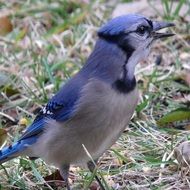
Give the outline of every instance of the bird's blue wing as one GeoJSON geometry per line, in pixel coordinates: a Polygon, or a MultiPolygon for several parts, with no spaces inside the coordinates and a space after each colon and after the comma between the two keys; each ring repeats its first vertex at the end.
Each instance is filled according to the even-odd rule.
{"type": "Polygon", "coordinates": [[[36,139],[43,132],[47,119],[53,119],[57,121],[63,122],[71,118],[74,110],[74,107],[79,97],[79,94],[80,90],[85,83],[85,81],[82,77],[78,76],[72,78],[66,85],[62,87],[58,93],[48,102],[46,106],[42,108],[34,121],[27,129],[25,133],[21,136],[20,140],[22,140],[31,137],[36,136],[36,139]]]}
{"type": "Polygon", "coordinates": [[[63,122],[71,118],[74,110],[74,107],[79,97],[79,93],[82,87],[86,82],[82,79],[84,78],[79,76],[71,79],[66,85],[61,88],[59,92],[55,95],[39,113],[32,124],[28,127],[26,131],[17,142],[12,145],[8,147],[3,148],[0,152],[0,164],[20,155],[27,147],[35,143],[44,130],[47,120],[48,119],[54,119],[54,120],[63,122]]]}
{"type": "MultiPolygon", "coordinates": [[[[74,103],[76,102],[74,102],[68,106],[60,105],[58,106],[60,107],[51,107],[51,109],[47,108],[50,106],[49,103],[43,108],[40,111],[40,112],[35,119],[33,123],[29,126],[25,132],[21,137],[19,140],[23,140],[28,138],[31,137],[36,136],[36,139],[43,131],[45,126],[48,119],[54,119],[58,121],[58,119],[61,121],[65,121],[69,119],[71,116],[73,111],[74,103]]],[[[51,105],[51,102],[50,103],[51,105]]]]}

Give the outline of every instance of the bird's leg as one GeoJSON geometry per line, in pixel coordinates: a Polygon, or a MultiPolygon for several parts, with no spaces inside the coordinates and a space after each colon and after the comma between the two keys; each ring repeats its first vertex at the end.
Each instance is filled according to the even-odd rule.
{"type": "MultiPolygon", "coordinates": [[[[90,161],[87,163],[88,168],[92,174],[93,172],[94,174],[95,170],[96,166],[95,166],[94,162],[90,161]]],[[[95,178],[98,183],[100,186],[102,190],[105,190],[104,186],[103,186],[101,181],[95,173],[95,178]]],[[[95,162],[96,164],[96,161],[95,162]]]]}
{"type": "Polygon", "coordinates": [[[71,190],[69,183],[68,176],[69,178],[69,171],[70,165],[63,165],[62,169],[61,167],[60,169],[60,173],[65,182],[67,190],[71,190]]]}

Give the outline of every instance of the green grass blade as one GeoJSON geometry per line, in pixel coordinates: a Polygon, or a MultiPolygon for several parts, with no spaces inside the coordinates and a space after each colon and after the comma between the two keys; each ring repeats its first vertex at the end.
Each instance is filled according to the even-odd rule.
{"type": "Polygon", "coordinates": [[[157,122],[158,125],[161,126],[166,125],[170,123],[172,123],[178,121],[186,120],[190,119],[190,109],[186,108],[181,108],[177,109],[169,113],[168,113],[160,119],[157,122]]]}

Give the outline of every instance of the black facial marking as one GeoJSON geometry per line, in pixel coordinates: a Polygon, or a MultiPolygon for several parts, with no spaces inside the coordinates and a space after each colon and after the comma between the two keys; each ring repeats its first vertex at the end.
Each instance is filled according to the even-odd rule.
{"type": "Polygon", "coordinates": [[[135,75],[132,80],[128,78],[127,72],[128,74],[128,72],[126,68],[126,65],[129,58],[127,58],[125,64],[123,65],[123,69],[122,78],[116,80],[113,84],[113,88],[117,90],[118,92],[123,93],[128,93],[133,90],[136,86],[136,82],[135,75]]]}
{"type": "Polygon", "coordinates": [[[113,43],[119,46],[123,51],[127,53],[127,57],[129,58],[135,49],[130,45],[128,40],[128,36],[129,32],[128,34],[122,33],[120,35],[116,35],[108,36],[110,35],[103,36],[105,35],[100,35],[98,36],[105,39],[103,40],[105,40],[110,43],[113,43]]]}
{"type": "Polygon", "coordinates": [[[101,39],[102,38],[107,41],[111,43],[117,43],[117,41],[118,41],[120,37],[119,36],[121,35],[106,35],[98,33],[98,35],[101,39]]]}
{"type": "Polygon", "coordinates": [[[0,155],[2,155],[2,151],[0,149],[0,155]]]}
{"type": "Polygon", "coordinates": [[[114,88],[118,91],[122,93],[128,93],[132,91],[135,87],[136,85],[136,80],[134,76],[133,80],[129,81],[131,80],[127,80],[125,81],[121,79],[116,80],[113,85],[114,88]]]}
{"type": "Polygon", "coordinates": [[[129,79],[127,74],[128,72],[126,68],[126,65],[129,59],[132,55],[135,50],[135,48],[130,44],[128,39],[126,35],[122,35],[124,36],[120,36],[120,38],[118,38],[117,45],[125,52],[126,56],[126,60],[124,66],[123,64],[122,73],[122,77],[117,79],[112,85],[114,89],[121,93],[128,93],[134,89],[136,85],[136,81],[135,77],[131,80],[129,79]]]}
{"type": "Polygon", "coordinates": [[[126,53],[127,61],[129,61],[127,60],[131,57],[132,53],[136,50],[135,49],[129,42],[129,41],[128,37],[124,35],[123,37],[122,35],[118,41],[118,46],[126,53]]]}
{"type": "Polygon", "coordinates": [[[132,55],[135,50],[135,48],[131,45],[129,37],[129,35],[131,32],[127,33],[120,33],[120,35],[109,35],[111,36],[107,35],[99,34],[99,37],[103,38],[110,43],[114,43],[115,44],[125,52],[126,56],[126,60],[124,66],[123,64],[122,73],[122,77],[117,79],[112,85],[113,88],[117,91],[121,93],[128,93],[133,90],[136,86],[136,81],[135,76],[132,80],[128,78],[126,67],[126,65],[129,59],[132,55]]]}
{"type": "Polygon", "coordinates": [[[152,28],[153,28],[153,24],[151,20],[146,19],[146,20],[151,27],[152,28]]]}

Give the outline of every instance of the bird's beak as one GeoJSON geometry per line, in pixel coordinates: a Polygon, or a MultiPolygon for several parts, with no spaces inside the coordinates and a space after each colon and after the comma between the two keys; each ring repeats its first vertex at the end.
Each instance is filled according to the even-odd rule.
{"type": "Polygon", "coordinates": [[[176,34],[170,33],[162,33],[156,32],[161,29],[175,26],[175,25],[174,23],[166,22],[162,22],[156,21],[154,22],[153,23],[153,31],[152,35],[155,40],[158,39],[168,37],[175,35],[176,34]]]}

